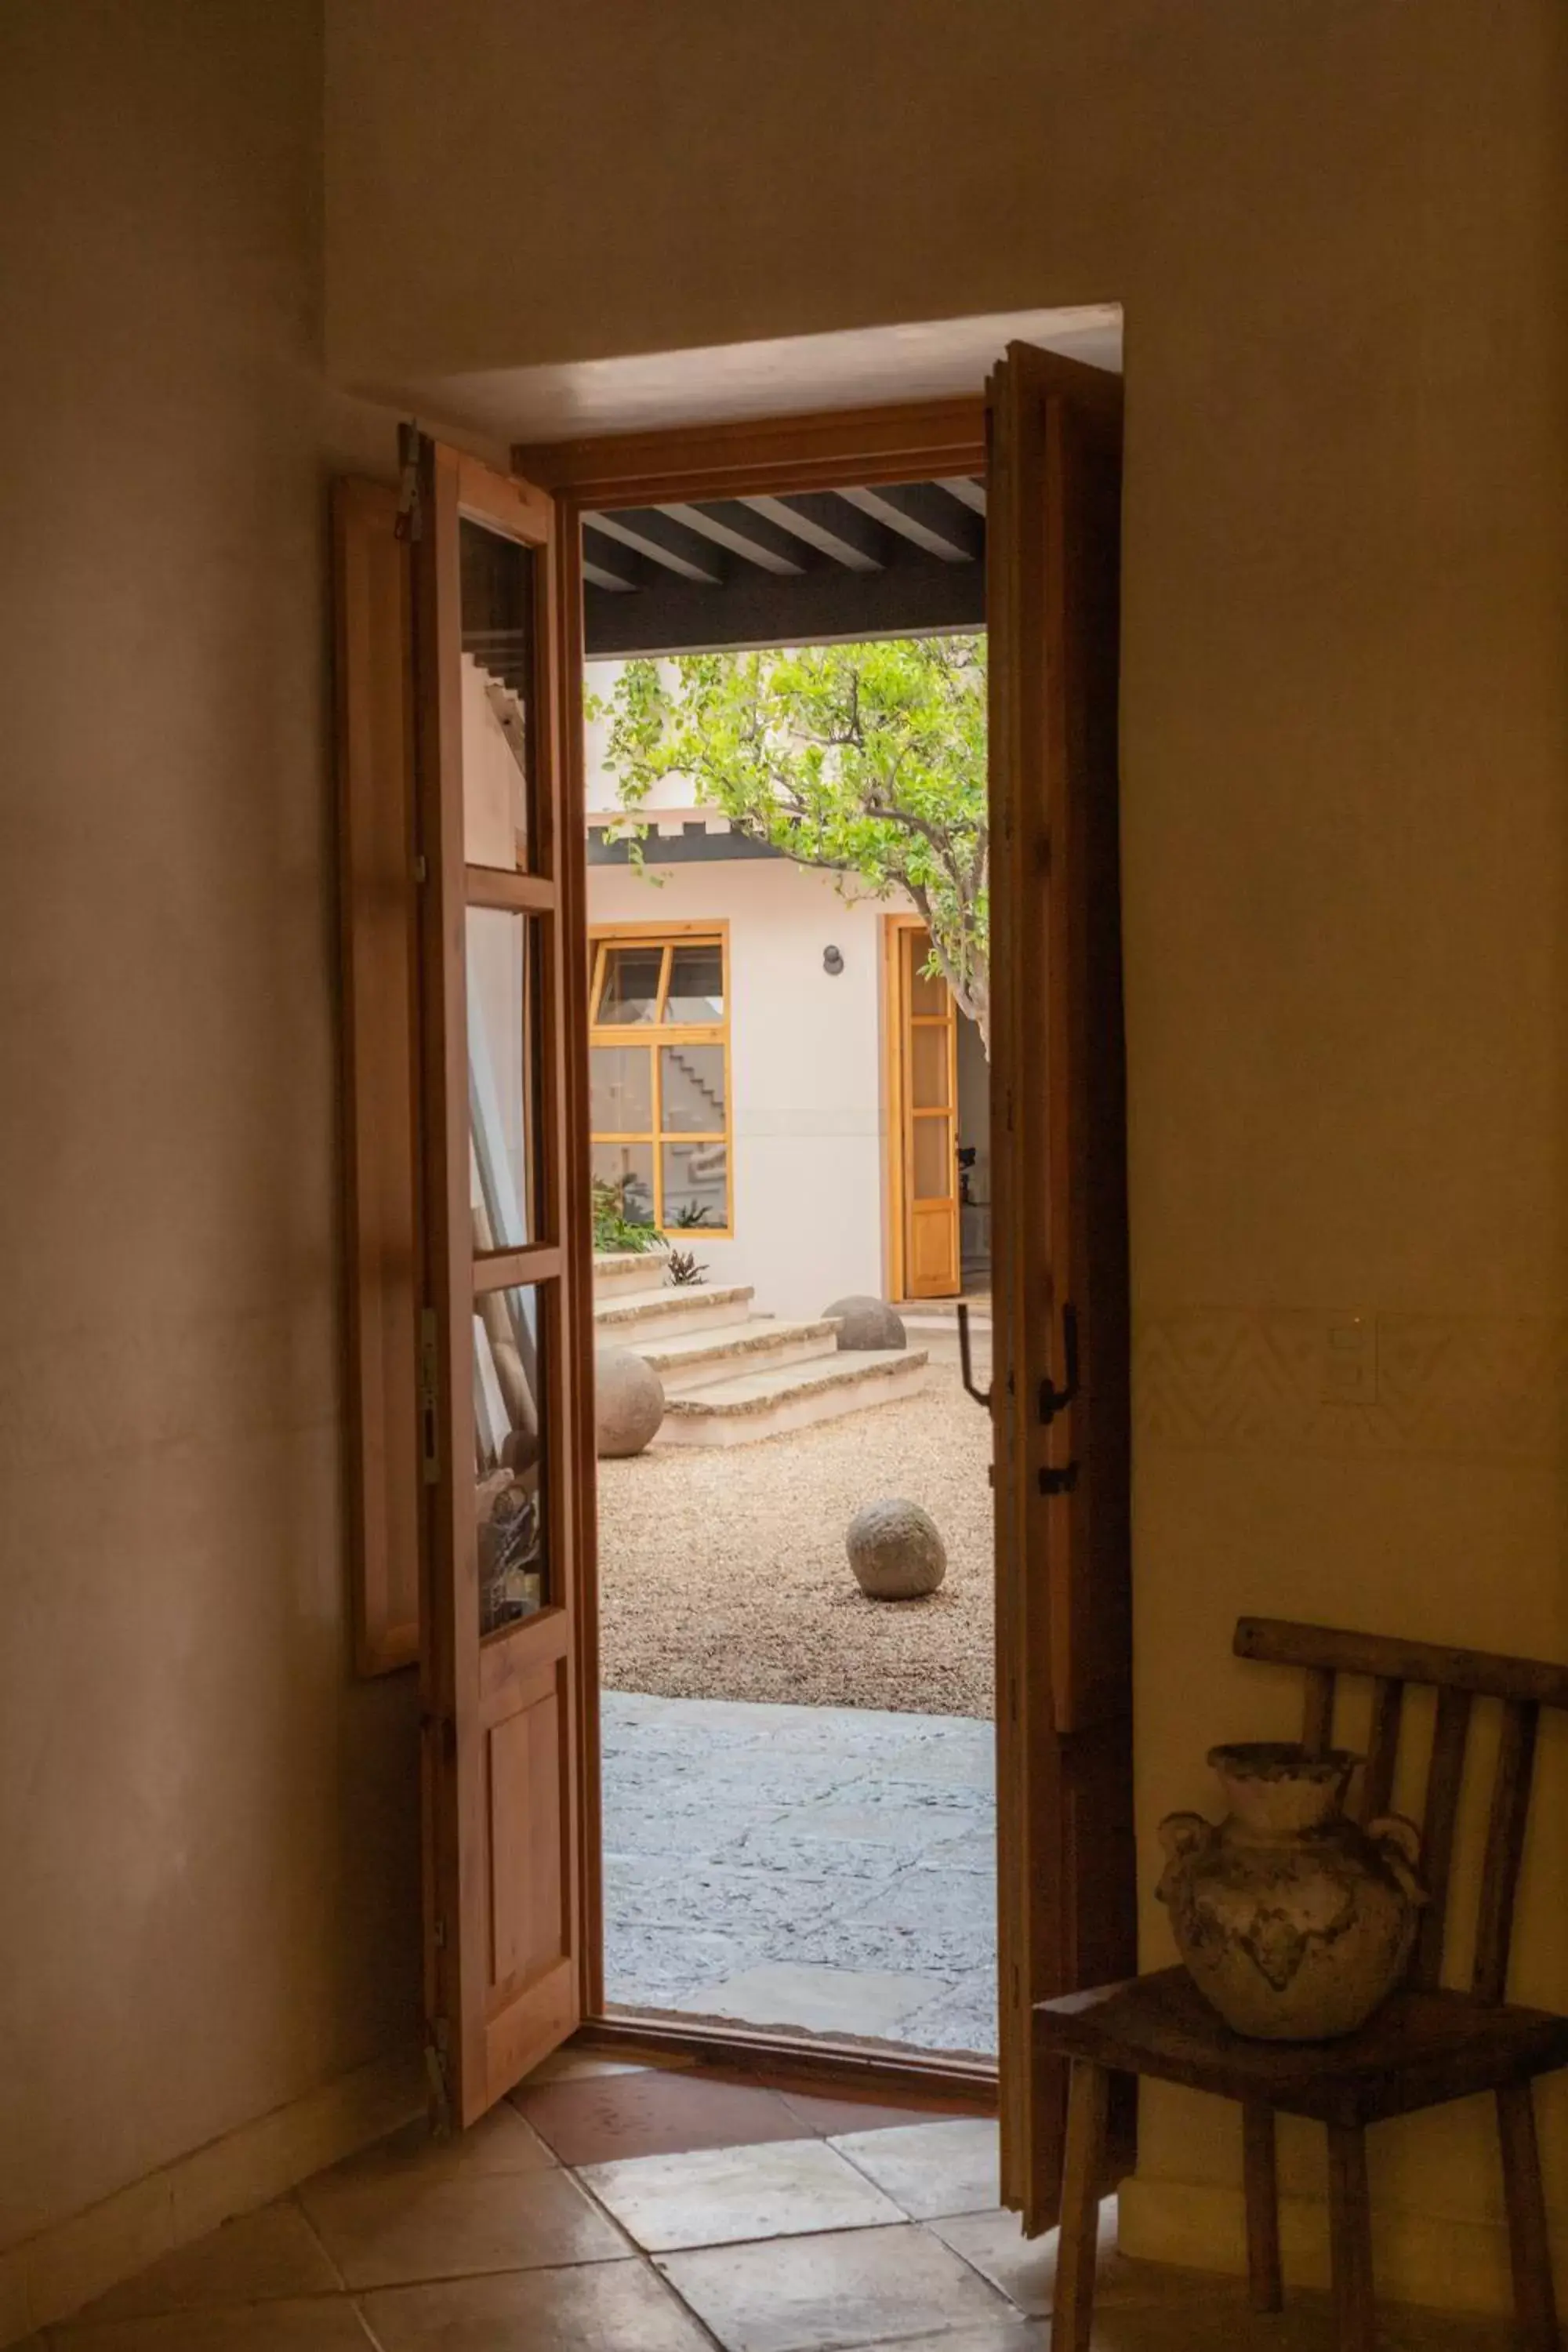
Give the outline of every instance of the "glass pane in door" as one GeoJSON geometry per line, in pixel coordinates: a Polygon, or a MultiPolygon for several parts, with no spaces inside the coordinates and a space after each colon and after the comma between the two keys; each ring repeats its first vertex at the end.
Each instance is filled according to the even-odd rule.
{"type": "Polygon", "coordinates": [[[910,1078],[912,1108],[918,1108],[944,1109],[950,1108],[950,1072],[949,1029],[945,1021],[939,1024],[915,1024],[911,1029],[910,1078]]]}
{"type": "Polygon", "coordinates": [[[946,1016],[949,993],[946,981],[940,971],[928,975],[923,968],[930,956],[929,937],[922,932],[915,941],[911,951],[910,1013],[917,1017],[946,1016]]]}
{"type": "Polygon", "coordinates": [[[462,772],[465,861],[503,870],[528,869],[534,862],[537,829],[535,804],[535,551],[530,547],[464,516],[459,522],[462,772]]]}
{"type": "Polygon", "coordinates": [[[542,1239],[540,942],[538,919],[507,910],[470,908],[467,914],[467,1008],[471,1148],[469,1185],[476,1251],[527,1246],[542,1239]]]}
{"type": "Polygon", "coordinates": [[[949,1200],[955,1194],[955,1166],[951,1119],[944,1116],[918,1117],[913,1122],[912,1165],[912,1192],[916,1200],[949,1200]]]}
{"type": "Polygon", "coordinates": [[[481,1293],[476,1299],[473,1316],[476,1509],[478,1522],[479,1633],[485,1636],[539,1612],[552,1597],[545,1489],[547,1464],[544,1295],[536,1286],[481,1293]]]}

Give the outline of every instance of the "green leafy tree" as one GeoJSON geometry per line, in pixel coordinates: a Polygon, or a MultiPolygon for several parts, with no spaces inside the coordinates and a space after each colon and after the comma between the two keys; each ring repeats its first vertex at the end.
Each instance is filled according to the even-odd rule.
{"type": "Polygon", "coordinates": [[[605,763],[616,778],[621,803],[634,821],[658,782],[670,776],[689,780],[698,803],[719,809],[738,831],[808,866],[829,870],[879,896],[905,891],[930,929],[935,963],[989,1047],[988,873],[984,636],[958,635],[774,651],[703,654],[628,661],[606,700],[593,706],[610,721],[605,763]]]}

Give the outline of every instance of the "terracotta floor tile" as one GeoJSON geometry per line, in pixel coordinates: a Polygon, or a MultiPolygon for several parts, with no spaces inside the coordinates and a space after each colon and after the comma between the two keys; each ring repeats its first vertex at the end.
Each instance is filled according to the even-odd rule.
{"type": "Polygon", "coordinates": [[[812,2128],[775,2093],[754,2086],[719,2082],[689,2073],[643,2072],[636,2074],[521,2086],[512,2095],[517,2110],[565,2164],[578,2165],[807,2137],[812,2128]]]}
{"type": "Polygon", "coordinates": [[[83,2320],[127,2318],[332,2293],[341,2289],[342,2282],[304,2215],[291,2200],[283,2200],[228,2222],[200,2239],[170,2253],[136,2277],[110,2291],[79,2315],[83,2320]]]}
{"type": "MultiPolygon", "coordinates": [[[[674,2253],[659,2258],[658,2265],[728,2352],[814,2352],[994,2323],[1008,2316],[1007,2307],[973,2270],[919,2226],[905,2225],[674,2253]]],[[[944,2352],[955,2352],[963,2337],[943,2336],[944,2352]]],[[[990,2352],[987,2334],[978,2340],[990,2352]]]]}
{"type": "Polygon", "coordinates": [[[395,2178],[407,2182],[551,2169],[557,2158],[522,2117],[503,2101],[466,2131],[443,2139],[435,2137],[425,2120],[417,2119],[316,2178],[323,2182],[395,2178]]]}
{"type": "Polygon", "coordinates": [[[382,2352],[711,2352],[710,2340],[665,2283],[639,2261],[457,2281],[377,2292],[364,2299],[364,2312],[382,2352]]]}
{"type": "Polygon", "coordinates": [[[699,2151],[583,2168],[581,2179],[637,2242],[649,2251],[663,2251],[898,2223],[903,2217],[895,2204],[827,2146],[813,2137],[781,2144],[699,2151]]]}
{"type": "Polygon", "coordinates": [[[952,2120],[952,2111],[905,2106],[890,2102],[860,2100],[789,2091],[778,2093],[784,2104],[816,2133],[826,2137],[851,2133],[952,2120]]]}
{"type": "Polygon", "coordinates": [[[48,2336],[51,2352],[374,2352],[372,2342],[352,2303],[342,2295],[306,2301],[278,2301],[221,2310],[189,2311],[168,2315],[54,2327],[48,2336]]]}
{"type": "MultiPolygon", "coordinates": [[[[1054,2230],[1031,2242],[1025,2239],[1016,2215],[994,2209],[930,2220],[928,2227],[1029,2316],[1044,2316],[1052,2310],[1059,2234],[1054,2230]]],[[[1117,2247],[1115,2199],[1110,2197],[1100,2206],[1096,2309],[1144,2307],[1159,2304],[1173,2315],[1196,2297],[1210,2306],[1234,2305],[1238,2312],[1245,2308],[1245,2286],[1234,2278],[1176,2270],[1121,2256],[1117,2247]]]]}
{"type": "Polygon", "coordinates": [[[471,2172],[452,2175],[322,2174],[300,2192],[311,2221],[352,2287],[358,2289],[496,2272],[596,2262],[630,2256],[629,2245],[568,2174],[555,2168],[508,2173],[471,2172]]]}

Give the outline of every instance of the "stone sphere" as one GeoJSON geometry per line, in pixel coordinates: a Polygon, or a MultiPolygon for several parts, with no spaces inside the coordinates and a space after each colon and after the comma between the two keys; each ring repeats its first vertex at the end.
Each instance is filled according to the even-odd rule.
{"type": "Polygon", "coordinates": [[[907,1345],[906,1328],[898,1314],[885,1302],[873,1297],[856,1295],[836,1300],[823,1310],[824,1317],[841,1320],[837,1344],[839,1350],[869,1350],[903,1349],[907,1345]]]}
{"type": "Polygon", "coordinates": [[[902,1600],[927,1596],[942,1583],[946,1567],[945,1545],[933,1520],[921,1507],[906,1499],[882,1498],[864,1506],[850,1522],[846,1540],[850,1565],[863,1593],[875,1600],[902,1600]]]}
{"type": "Polygon", "coordinates": [[[617,1458],[639,1454],[658,1433],[665,1413],[665,1394],[658,1375],[645,1359],[627,1348],[598,1349],[595,1360],[595,1429],[597,1456],[617,1458]]]}

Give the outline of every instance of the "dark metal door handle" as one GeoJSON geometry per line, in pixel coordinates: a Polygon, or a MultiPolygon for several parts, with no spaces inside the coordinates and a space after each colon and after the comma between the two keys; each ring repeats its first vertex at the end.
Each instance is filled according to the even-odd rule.
{"type": "Polygon", "coordinates": [[[960,1347],[962,1381],[964,1389],[973,1401],[984,1410],[989,1412],[992,1402],[990,1390],[982,1391],[976,1386],[973,1375],[969,1311],[968,1304],[962,1300],[957,1303],[956,1311],[960,1347]]]}
{"type": "Polygon", "coordinates": [[[1065,1303],[1062,1309],[1064,1384],[1059,1389],[1054,1386],[1048,1375],[1041,1381],[1039,1395],[1039,1417],[1042,1424],[1048,1425],[1057,1414],[1073,1402],[1079,1392],[1079,1333],[1076,1308],[1071,1303],[1065,1303]]]}

